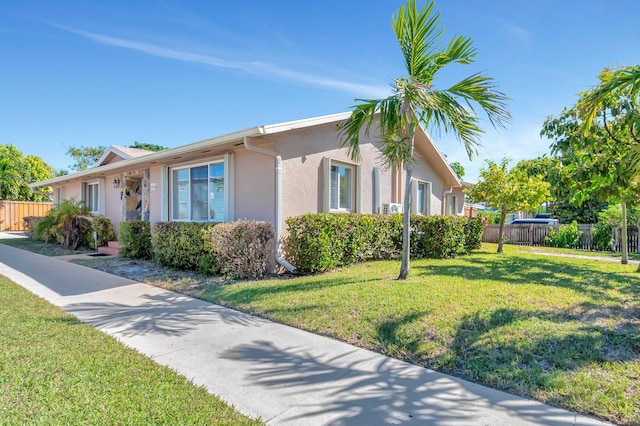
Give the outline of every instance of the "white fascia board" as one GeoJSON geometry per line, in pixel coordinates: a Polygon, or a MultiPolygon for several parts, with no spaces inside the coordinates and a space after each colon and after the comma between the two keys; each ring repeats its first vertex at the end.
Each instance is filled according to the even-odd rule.
{"type": "Polygon", "coordinates": [[[351,115],[351,112],[344,112],[340,113],[328,115],[293,121],[285,122],[262,126],[261,128],[264,134],[271,134],[315,126],[348,119],[351,115]]]}
{"type": "Polygon", "coordinates": [[[228,134],[161,151],[147,155],[100,166],[74,173],[34,183],[28,184],[31,189],[43,186],[50,186],[55,184],[73,179],[78,179],[98,173],[102,174],[118,170],[130,168],[134,168],[138,165],[155,161],[157,162],[187,153],[208,147],[219,145],[236,140],[240,140],[247,136],[249,137],[263,135],[262,128],[256,127],[228,134]]]}

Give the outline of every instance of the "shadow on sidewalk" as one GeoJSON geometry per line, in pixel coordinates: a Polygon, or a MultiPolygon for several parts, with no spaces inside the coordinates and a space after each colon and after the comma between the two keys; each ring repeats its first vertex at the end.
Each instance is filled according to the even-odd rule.
{"type": "Polygon", "coordinates": [[[238,360],[247,363],[246,380],[269,390],[285,390],[288,396],[308,394],[298,406],[278,415],[279,421],[295,423],[311,417],[332,418],[331,424],[341,425],[384,424],[507,424],[528,421],[549,425],[575,425],[575,415],[534,402],[425,369],[418,368],[386,357],[354,357],[355,350],[336,357],[326,354],[314,356],[304,349],[295,346],[279,348],[269,341],[257,341],[251,344],[239,345],[222,353],[221,358],[238,360]],[[498,407],[505,415],[501,419],[489,414],[489,407],[498,407]]]}
{"type": "Polygon", "coordinates": [[[65,310],[75,315],[81,320],[102,330],[107,329],[128,337],[153,333],[169,336],[183,336],[205,324],[220,322],[226,324],[235,324],[245,326],[257,326],[266,322],[266,320],[167,291],[163,291],[158,294],[143,294],[137,298],[142,303],[134,305],[110,302],[100,303],[76,303],[63,306],[65,310]]]}

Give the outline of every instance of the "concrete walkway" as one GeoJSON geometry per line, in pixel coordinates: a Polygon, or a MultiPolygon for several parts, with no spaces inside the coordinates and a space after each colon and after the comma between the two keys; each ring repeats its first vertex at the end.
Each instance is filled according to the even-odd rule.
{"type": "Polygon", "coordinates": [[[0,273],[45,299],[157,361],[174,369],[228,402],[247,415],[261,418],[271,425],[352,425],[412,424],[421,425],[584,425],[605,424],[597,420],[521,398],[383,356],[336,341],[188,297],[84,267],[0,244],[0,273]]]}

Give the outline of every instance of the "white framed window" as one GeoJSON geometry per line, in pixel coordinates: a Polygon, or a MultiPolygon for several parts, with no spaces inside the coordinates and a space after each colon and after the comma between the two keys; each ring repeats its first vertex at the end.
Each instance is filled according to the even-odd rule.
{"type": "Polygon", "coordinates": [[[431,183],[426,181],[412,180],[412,200],[411,213],[415,214],[424,215],[431,215],[431,183]]]}
{"type": "Polygon", "coordinates": [[[210,221],[223,222],[227,219],[226,204],[225,164],[222,160],[218,162],[181,168],[172,170],[172,217],[174,221],[185,221],[206,222],[210,221]]]}
{"type": "Polygon", "coordinates": [[[330,209],[337,211],[354,211],[354,198],[355,174],[353,166],[346,165],[332,162],[330,170],[330,209]]]}
{"type": "Polygon", "coordinates": [[[86,195],[85,200],[86,206],[91,214],[98,214],[99,210],[99,185],[98,181],[93,183],[88,183],[86,187],[86,195]]]}

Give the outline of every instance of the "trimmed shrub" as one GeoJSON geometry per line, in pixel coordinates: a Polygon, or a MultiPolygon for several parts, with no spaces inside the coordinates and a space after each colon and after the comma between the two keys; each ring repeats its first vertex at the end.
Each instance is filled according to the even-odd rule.
{"type": "Polygon", "coordinates": [[[465,222],[465,218],[450,216],[412,216],[411,219],[412,236],[411,241],[411,254],[413,258],[447,258],[466,253],[465,246],[466,240],[464,226],[465,222]]]}
{"type": "Polygon", "coordinates": [[[141,220],[134,220],[119,223],[119,235],[118,240],[120,244],[119,253],[123,257],[135,259],[149,259],[151,256],[151,239],[150,226],[149,222],[141,220]]]}
{"type": "Polygon", "coordinates": [[[465,245],[465,250],[467,254],[474,250],[480,249],[481,247],[483,231],[484,231],[483,221],[482,217],[478,217],[474,218],[466,218],[464,226],[464,230],[466,238],[465,245]]]}
{"type": "MultiPolygon", "coordinates": [[[[288,235],[285,241],[285,251],[287,258],[302,272],[319,272],[363,261],[395,258],[401,253],[402,243],[402,215],[398,214],[388,215],[320,213],[287,218],[288,235]]],[[[434,258],[450,257],[466,253],[479,247],[482,229],[481,219],[445,216],[424,216],[412,215],[411,220],[411,254],[413,258],[429,257],[434,258]]]]}
{"type": "Polygon", "coordinates": [[[257,278],[264,277],[269,271],[270,266],[274,251],[275,233],[274,226],[270,222],[249,221],[241,220],[231,223],[222,223],[212,228],[208,233],[208,240],[204,243],[215,255],[220,265],[221,272],[232,278],[257,278]]]}
{"type": "Polygon", "coordinates": [[[156,222],[153,227],[151,241],[153,261],[161,265],[184,270],[193,270],[200,273],[215,274],[219,272],[219,264],[211,248],[205,245],[205,237],[216,224],[208,223],[182,222],[156,222]]]}
{"type": "Polygon", "coordinates": [[[285,241],[284,247],[287,258],[302,272],[320,272],[361,261],[396,257],[400,251],[402,238],[402,216],[398,214],[390,215],[372,215],[350,214],[320,213],[287,218],[288,235],[285,241]]]}
{"type": "Polygon", "coordinates": [[[545,243],[550,246],[562,248],[575,248],[580,246],[583,232],[579,231],[578,222],[574,221],[569,225],[560,225],[558,229],[550,228],[550,235],[545,238],[545,243]]]}

